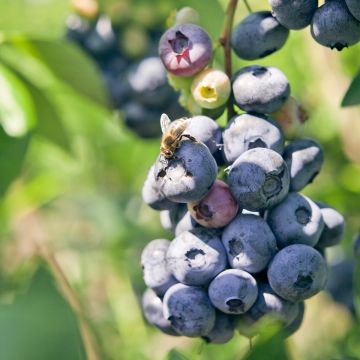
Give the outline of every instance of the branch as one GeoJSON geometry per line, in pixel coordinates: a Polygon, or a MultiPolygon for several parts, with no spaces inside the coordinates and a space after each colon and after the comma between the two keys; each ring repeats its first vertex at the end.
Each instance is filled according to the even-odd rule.
{"type": "MultiPolygon", "coordinates": [[[[237,6],[238,0],[230,0],[230,1],[226,10],[226,14],[225,19],[223,32],[219,40],[221,45],[224,47],[225,63],[225,71],[230,80],[232,76],[231,52],[231,34],[233,25],[234,15],[237,6]]],[[[231,98],[228,101],[227,106],[228,116],[228,120],[236,114],[232,103],[231,98]]]]}

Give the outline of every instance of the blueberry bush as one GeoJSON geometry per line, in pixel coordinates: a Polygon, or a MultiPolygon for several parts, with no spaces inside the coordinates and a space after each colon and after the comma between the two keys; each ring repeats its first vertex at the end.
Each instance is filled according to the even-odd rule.
{"type": "Polygon", "coordinates": [[[360,221],[360,67],[360,8],[357,0],[215,0],[70,0],[0,2],[0,224],[0,356],[6,360],[199,359],[356,359],[360,357],[359,225],[360,221]]]}

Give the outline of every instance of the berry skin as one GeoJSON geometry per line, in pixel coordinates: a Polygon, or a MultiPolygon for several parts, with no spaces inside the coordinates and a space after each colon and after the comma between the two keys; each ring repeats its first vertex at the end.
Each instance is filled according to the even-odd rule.
{"type": "Polygon", "coordinates": [[[258,216],[249,214],[240,214],[224,229],[222,236],[222,241],[227,254],[229,263],[232,268],[244,270],[251,273],[255,273],[259,272],[265,268],[276,252],[276,239],[270,228],[264,219],[258,216]]]}
{"type": "Polygon", "coordinates": [[[158,158],[155,165],[155,176],[158,188],[169,200],[176,202],[183,202],[198,201],[209,192],[217,176],[217,164],[206,145],[199,142],[194,142],[190,140],[182,140],[173,158],[166,160],[161,154],[158,158]]]}
{"type": "Polygon", "coordinates": [[[69,40],[77,42],[82,45],[83,45],[91,29],[88,21],[87,21],[83,18],[75,14],[70,14],[66,20],[66,27],[67,29],[66,34],[66,38],[69,40]]]}
{"type": "Polygon", "coordinates": [[[300,327],[302,323],[304,317],[305,309],[305,302],[303,301],[298,303],[298,313],[294,320],[284,328],[284,332],[286,337],[288,337],[295,333],[300,327]]]}
{"type": "Polygon", "coordinates": [[[358,21],[352,16],[343,0],[332,0],[327,2],[317,9],[313,17],[311,27],[311,34],[315,41],[324,46],[329,47],[332,49],[336,48],[339,51],[360,41],[360,22],[358,21]]]}
{"type": "Polygon", "coordinates": [[[163,304],[161,298],[157,296],[155,292],[151,289],[147,289],[144,293],[142,299],[142,308],[144,316],[148,323],[158,328],[165,333],[169,335],[177,336],[178,335],[175,330],[171,327],[170,321],[164,318],[163,311],[163,304]]]}
{"type": "Polygon", "coordinates": [[[286,196],[288,192],[290,180],[289,173],[286,163],[280,155],[273,150],[262,148],[255,148],[247,151],[238,157],[236,161],[230,167],[228,178],[228,183],[231,191],[239,203],[239,207],[252,211],[259,211],[274,206],[283,200],[286,196]]]}
{"type": "Polygon", "coordinates": [[[230,81],[227,75],[222,71],[213,68],[209,68],[202,71],[196,75],[192,83],[191,89],[193,97],[197,104],[203,108],[210,109],[214,109],[218,108],[226,103],[229,98],[231,90],[230,81]]]}
{"type": "Polygon", "coordinates": [[[308,119],[308,114],[298,101],[294,97],[290,96],[288,100],[279,110],[269,115],[276,120],[282,129],[284,133],[286,139],[293,139],[299,136],[303,130],[304,124],[308,119]]]}
{"type": "Polygon", "coordinates": [[[222,132],[220,126],[211,118],[207,116],[199,115],[200,116],[195,116],[190,119],[187,127],[185,133],[190,135],[194,137],[198,141],[204,143],[209,149],[212,154],[216,152],[218,148],[218,144],[220,144],[222,140],[222,132]]]}
{"type": "Polygon", "coordinates": [[[289,301],[296,302],[304,300],[311,297],[316,294],[325,287],[327,278],[327,267],[324,259],[319,252],[309,246],[300,244],[288,246],[277,253],[268,268],[268,279],[271,287],[281,297],[289,301]]]}
{"type": "Polygon", "coordinates": [[[256,65],[251,65],[241,69],[232,77],[232,90],[235,103],[243,110],[248,112],[267,113],[271,113],[280,109],[286,102],[290,95],[290,86],[287,78],[280,70],[274,67],[267,67],[256,65]]]}
{"type": "Polygon", "coordinates": [[[223,150],[227,163],[233,163],[241,154],[250,149],[258,147],[268,148],[282,154],[284,147],[284,137],[282,132],[278,125],[271,119],[263,115],[253,114],[243,114],[233,118],[226,127],[223,132],[223,141],[224,145],[223,150]]]}
{"type": "Polygon", "coordinates": [[[213,279],[208,288],[208,292],[211,303],[218,309],[223,312],[229,314],[240,314],[249,310],[256,300],[258,292],[256,281],[250,274],[245,271],[237,269],[230,269],[222,272],[213,279]]]}
{"type": "Polygon", "coordinates": [[[169,247],[166,255],[168,268],[172,273],[176,279],[182,283],[189,285],[200,286],[208,284],[213,278],[227,267],[227,260],[225,250],[218,234],[212,230],[202,228],[198,228],[193,230],[183,232],[172,241],[169,247]]]}
{"type": "Polygon", "coordinates": [[[188,77],[192,76],[199,72],[207,66],[211,59],[212,55],[212,46],[210,37],[205,30],[198,26],[193,24],[185,24],[175,26],[166,31],[161,38],[159,44],[159,55],[167,70],[174,75],[188,77]]]}
{"type": "Polygon", "coordinates": [[[156,183],[154,173],[154,164],[150,169],[147,176],[142,189],[142,198],[144,202],[152,208],[156,210],[163,210],[172,208],[175,204],[165,198],[163,194],[159,190],[156,183]]]}
{"type": "Polygon", "coordinates": [[[266,219],[276,238],[278,247],[281,248],[294,244],[302,244],[311,246],[315,246],[318,242],[324,227],[324,222],[320,208],[310,199],[298,193],[289,193],[286,199],[275,207],[269,210],[266,215],[266,219]]]}
{"type": "Polygon", "coordinates": [[[223,344],[229,341],[233,338],[234,334],[234,321],[232,317],[221,312],[217,310],[215,324],[213,328],[206,336],[202,336],[206,343],[223,344]]]}
{"type": "Polygon", "coordinates": [[[146,106],[161,107],[168,103],[173,95],[173,91],[168,83],[166,71],[161,61],[158,57],[149,57],[142,60],[129,71],[128,80],[134,94],[134,98],[142,104],[146,106]]]}
{"type": "Polygon", "coordinates": [[[163,239],[156,239],[147,244],[142,253],[141,258],[141,263],[143,267],[144,277],[144,281],[147,286],[153,289],[160,297],[164,294],[169,287],[177,283],[176,279],[172,276],[171,272],[168,268],[168,265],[166,259],[166,254],[171,241],[163,239]]]}
{"type": "Polygon", "coordinates": [[[239,332],[245,336],[250,337],[254,336],[256,333],[256,323],[265,316],[269,316],[275,320],[279,321],[285,326],[289,326],[294,321],[298,314],[299,310],[299,306],[282,298],[275,293],[268,283],[258,282],[258,295],[256,301],[247,313],[239,316],[237,326],[239,332]]]}
{"type": "Polygon", "coordinates": [[[273,17],[269,11],[258,11],[250,14],[235,27],[232,34],[231,45],[236,54],[242,59],[247,60],[253,60],[265,57],[280,49],[285,43],[289,34],[289,30],[284,27],[273,17]]]}
{"type": "Polygon", "coordinates": [[[269,0],[269,3],[272,8],[272,14],[282,25],[288,29],[292,29],[296,30],[304,28],[310,24],[313,16],[318,6],[318,0],[269,0]]]}
{"type": "Polygon", "coordinates": [[[353,16],[353,17],[359,21],[360,21],[360,4],[358,0],[345,0],[347,7],[350,12],[353,16]]]}
{"type": "Polygon", "coordinates": [[[317,247],[321,248],[333,246],[338,245],[342,238],[344,234],[345,227],[345,223],[344,218],[339,212],[327,205],[323,204],[317,202],[317,204],[320,208],[321,212],[324,222],[324,228],[322,232],[319,240],[317,244],[317,247]]]}
{"type": "Polygon", "coordinates": [[[170,288],[166,293],[163,300],[164,308],[164,317],[169,320],[172,326],[179,334],[190,337],[206,336],[213,328],[215,324],[216,313],[214,308],[211,304],[206,291],[199,287],[189,286],[182,284],[176,284],[170,288]]]}
{"type": "Polygon", "coordinates": [[[324,155],[321,146],[315,141],[311,139],[297,139],[287,145],[283,153],[283,157],[287,164],[290,174],[290,191],[301,191],[307,184],[311,183],[320,171],[324,161],[324,155]]]}
{"type": "Polygon", "coordinates": [[[213,186],[208,194],[198,202],[190,202],[187,206],[190,213],[197,223],[208,228],[220,228],[227,225],[236,215],[238,211],[238,204],[231,193],[228,185],[224,182],[220,180],[216,180],[213,186]]]}

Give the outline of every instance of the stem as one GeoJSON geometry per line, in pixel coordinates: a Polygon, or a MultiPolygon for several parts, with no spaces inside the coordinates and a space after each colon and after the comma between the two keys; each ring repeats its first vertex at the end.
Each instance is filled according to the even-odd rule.
{"type": "Polygon", "coordinates": [[[36,241],[36,244],[39,254],[48,265],[52,271],[57,283],[60,287],[63,294],[66,299],[77,316],[85,351],[87,356],[87,360],[101,360],[102,358],[99,351],[95,336],[88,322],[84,311],[76,294],[72,288],[54,255],[45,241],[36,241]]]}
{"type": "MultiPolygon", "coordinates": [[[[225,63],[225,71],[230,80],[232,76],[231,51],[231,35],[234,17],[234,15],[238,1],[239,0],[230,0],[226,12],[225,20],[223,32],[219,40],[221,45],[224,47],[225,63]]],[[[232,102],[230,98],[227,103],[228,120],[236,114],[232,102]]]]}
{"type": "Polygon", "coordinates": [[[243,0],[246,7],[249,13],[252,13],[252,10],[248,2],[248,0],[243,0]]]}

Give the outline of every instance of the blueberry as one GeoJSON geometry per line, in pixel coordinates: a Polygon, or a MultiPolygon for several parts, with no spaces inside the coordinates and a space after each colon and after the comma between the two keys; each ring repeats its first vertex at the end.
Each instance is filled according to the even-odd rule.
{"type": "Polygon", "coordinates": [[[324,222],[324,228],[322,232],[319,240],[316,246],[322,248],[337,245],[341,240],[344,234],[345,223],[344,218],[340,213],[326,204],[322,204],[317,202],[317,204],[320,208],[321,212],[324,222]]]}
{"type": "Polygon", "coordinates": [[[331,295],[332,299],[338,303],[345,305],[348,310],[353,314],[355,314],[354,293],[354,275],[355,268],[353,260],[341,257],[336,259],[336,261],[329,266],[329,275],[327,284],[325,290],[331,295]]]}
{"type": "Polygon", "coordinates": [[[305,305],[304,301],[302,301],[296,304],[298,304],[298,311],[297,315],[293,321],[287,325],[284,329],[284,334],[288,337],[295,333],[297,331],[298,331],[301,326],[304,317],[305,309],[305,305]]]}
{"type": "Polygon", "coordinates": [[[277,20],[286,28],[296,30],[304,28],[310,24],[313,16],[318,6],[318,0],[269,0],[270,5],[272,8],[272,13],[277,20]]]}
{"type": "Polygon", "coordinates": [[[116,48],[116,36],[110,19],[107,16],[103,15],[98,18],[98,19],[95,25],[95,28],[90,31],[84,42],[84,45],[87,51],[96,58],[106,56],[112,53],[116,48]]]}
{"type": "Polygon", "coordinates": [[[67,30],[65,35],[68,40],[74,41],[82,45],[87,37],[91,29],[90,23],[83,18],[78,15],[74,14],[70,14],[66,20],[66,26],[67,30]]]}
{"type": "Polygon", "coordinates": [[[290,193],[285,200],[274,208],[270,209],[266,215],[266,219],[276,238],[278,247],[281,248],[293,244],[302,244],[311,246],[315,246],[319,240],[324,227],[324,221],[319,207],[310,199],[298,193],[290,193]]]}
{"type": "Polygon", "coordinates": [[[225,250],[221,242],[219,235],[216,231],[202,228],[197,228],[193,230],[183,232],[172,241],[167,252],[167,264],[169,269],[177,280],[188,285],[205,285],[210,282],[213,278],[227,267],[227,260],[225,250]]]}
{"type": "Polygon", "coordinates": [[[179,334],[190,337],[205,336],[212,330],[215,324],[216,313],[214,308],[211,304],[206,291],[199,287],[189,286],[182,284],[176,284],[170,288],[166,293],[163,300],[164,308],[164,317],[169,320],[172,326],[179,334]]]}
{"type": "Polygon", "coordinates": [[[320,44],[324,46],[329,47],[332,49],[336,48],[339,51],[360,41],[360,22],[353,17],[349,11],[344,0],[332,0],[327,2],[317,9],[312,19],[311,30],[312,37],[320,44]]]}
{"type": "Polygon", "coordinates": [[[231,88],[230,84],[230,80],[226,74],[222,71],[212,68],[207,68],[196,75],[192,83],[191,89],[193,97],[197,104],[203,108],[212,109],[216,109],[225,104],[229,100],[231,88]]]}
{"type": "Polygon", "coordinates": [[[275,205],[282,201],[286,196],[288,192],[290,179],[289,178],[289,172],[286,163],[279,154],[272,150],[264,148],[253,148],[240,155],[230,168],[228,178],[228,183],[231,191],[239,203],[240,207],[252,211],[257,211],[266,209],[275,205]]]}
{"type": "Polygon", "coordinates": [[[145,138],[150,138],[159,137],[161,134],[161,130],[159,121],[162,111],[156,109],[152,109],[148,108],[136,101],[130,101],[121,109],[124,111],[125,119],[125,124],[131,129],[137,133],[140,137],[145,138]]]}
{"type": "Polygon", "coordinates": [[[212,154],[216,152],[220,143],[221,143],[222,135],[221,129],[217,123],[209,117],[200,115],[201,116],[195,116],[190,119],[188,125],[186,129],[186,133],[192,136],[200,142],[204,143],[209,149],[212,154]]]}
{"type": "Polygon", "coordinates": [[[197,223],[208,228],[220,228],[226,226],[236,215],[238,211],[238,204],[231,193],[228,185],[224,182],[220,180],[216,180],[213,186],[208,194],[198,202],[190,202],[187,206],[190,213],[197,223]]]}
{"type": "Polygon", "coordinates": [[[317,293],[325,287],[327,278],[327,267],[324,259],[319,252],[309,246],[300,244],[288,246],[277,253],[268,268],[268,276],[269,282],[272,288],[278,295],[287,300],[294,302],[301,301],[311,297],[317,293]]]}
{"type": "Polygon", "coordinates": [[[141,256],[141,263],[143,267],[144,277],[144,281],[146,285],[154,290],[160,296],[164,294],[169,287],[178,282],[176,280],[172,275],[171,272],[168,268],[168,266],[166,258],[166,254],[170,244],[170,241],[163,239],[156,239],[147,244],[143,250],[141,256]]]}
{"type": "Polygon", "coordinates": [[[248,337],[252,337],[256,332],[256,325],[260,319],[261,319],[265,316],[270,317],[274,320],[279,321],[284,326],[289,326],[294,321],[298,314],[299,310],[299,306],[278,296],[270,286],[268,283],[258,283],[258,295],[254,304],[247,313],[239,316],[237,326],[240,333],[248,337]]]}
{"type": "Polygon", "coordinates": [[[232,77],[232,90],[235,103],[243,110],[248,112],[267,113],[271,113],[280,109],[286,102],[290,95],[290,86],[287,78],[280,70],[274,67],[267,67],[256,65],[251,65],[241,69],[232,77]]]}
{"type": "Polygon", "coordinates": [[[174,203],[165,198],[163,194],[158,190],[157,184],[155,180],[154,169],[154,164],[150,169],[147,176],[142,189],[142,198],[144,202],[152,208],[156,210],[163,210],[172,208],[174,205],[174,203]]]}
{"type": "Polygon", "coordinates": [[[218,309],[223,312],[229,314],[240,314],[246,312],[254,303],[257,297],[258,291],[256,281],[250,274],[245,271],[237,269],[230,269],[222,272],[213,279],[209,286],[208,292],[211,303],[218,309]]]}
{"type": "Polygon", "coordinates": [[[151,289],[147,289],[144,293],[142,299],[142,308],[144,316],[148,323],[158,328],[165,333],[169,335],[177,336],[178,335],[171,325],[170,321],[166,319],[163,314],[163,304],[161,298],[157,296],[155,292],[151,289]]]}
{"type": "Polygon", "coordinates": [[[162,226],[165,230],[172,231],[173,231],[173,225],[171,217],[171,213],[170,210],[163,210],[161,211],[160,212],[160,222],[162,226]]]}
{"type": "Polygon", "coordinates": [[[249,214],[244,215],[242,214],[236,217],[224,230],[222,236],[222,241],[226,250],[230,266],[233,268],[244,270],[251,273],[257,273],[264,269],[276,252],[276,240],[270,228],[267,224],[264,219],[258,216],[249,214]]]}
{"type": "Polygon", "coordinates": [[[212,46],[210,37],[205,30],[198,26],[193,24],[184,24],[175,26],[167,30],[160,39],[159,46],[159,55],[167,70],[174,75],[188,77],[194,75],[203,69],[210,62],[212,55],[212,46]]]}
{"type": "Polygon", "coordinates": [[[359,21],[360,21],[360,4],[358,0],[345,0],[346,4],[348,8],[348,9],[353,16],[353,17],[359,21]]]}
{"type": "Polygon", "coordinates": [[[235,27],[232,34],[231,45],[237,55],[244,60],[253,60],[265,57],[280,49],[285,43],[289,34],[289,30],[282,26],[272,15],[269,11],[258,11],[250,14],[235,27]]]}
{"type": "Polygon", "coordinates": [[[225,158],[228,163],[234,162],[241,154],[250,149],[258,147],[267,148],[271,149],[281,154],[284,149],[284,139],[282,131],[276,123],[270,118],[263,115],[253,114],[243,114],[233,118],[226,127],[223,132],[223,141],[224,145],[223,149],[225,158]]]}
{"type": "Polygon", "coordinates": [[[234,334],[234,322],[233,317],[226,314],[224,314],[217,310],[215,324],[212,330],[206,335],[201,337],[208,343],[223,344],[229,341],[233,338],[234,334]]]}
{"type": "Polygon", "coordinates": [[[158,158],[155,167],[155,175],[157,184],[161,192],[170,200],[176,202],[181,202],[198,201],[209,192],[216,178],[217,172],[217,164],[206,145],[199,142],[195,142],[190,140],[183,140],[175,153],[174,157],[167,161],[161,154],[158,158]]]}
{"type": "Polygon", "coordinates": [[[129,82],[135,95],[136,100],[147,106],[160,107],[168,103],[173,94],[173,92],[167,80],[166,71],[159,57],[149,57],[142,60],[131,69],[129,70],[128,79],[129,82]]]}
{"type": "Polygon", "coordinates": [[[307,184],[311,183],[320,171],[324,161],[324,155],[321,146],[315,141],[311,139],[297,139],[287,145],[284,150],[283,157],[286,162],[290,172],[290,191],[299,191],[304,188],[307,184]]]}

